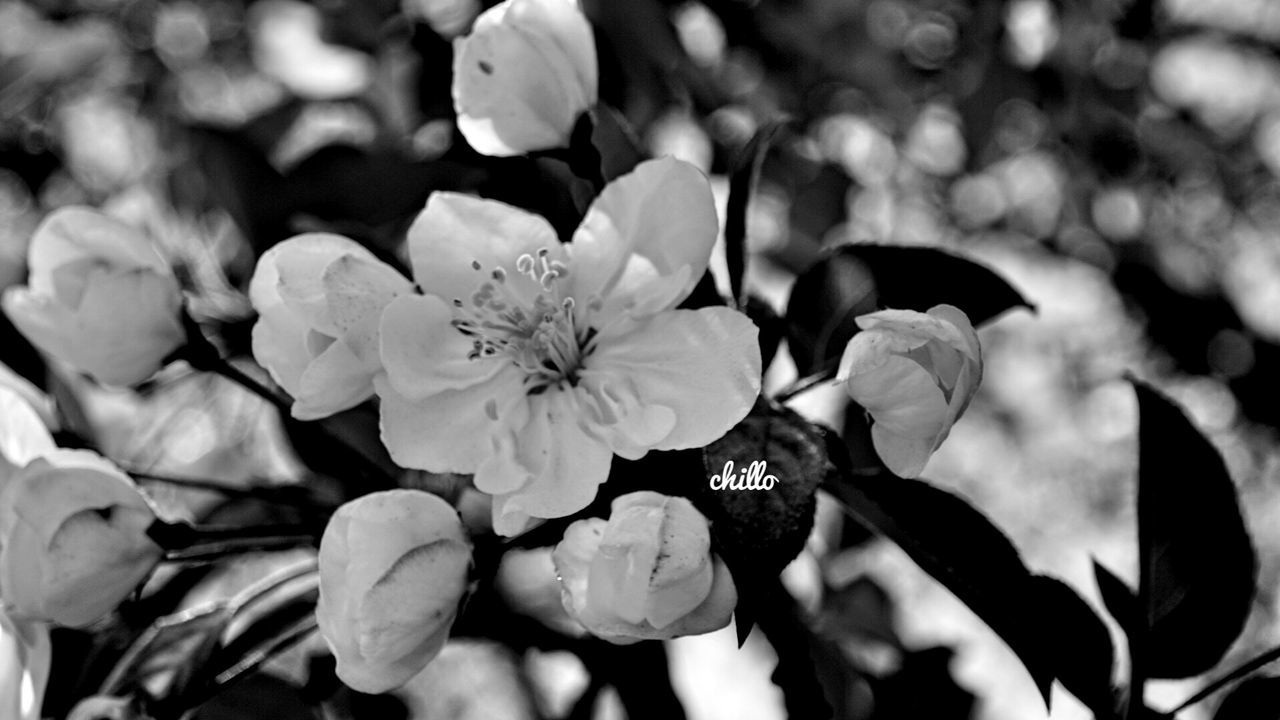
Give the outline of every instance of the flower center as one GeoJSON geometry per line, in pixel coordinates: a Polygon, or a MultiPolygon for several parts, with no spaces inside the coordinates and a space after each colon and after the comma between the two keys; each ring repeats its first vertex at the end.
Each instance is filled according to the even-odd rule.
{"type": "MultiPolygon", "coordinates": [[[[522,254],[516,261],[514,275],[502,267],[494,267],[467,300],[455,298],[453,326],[473,340],[469,360],[506,356],[526,374],[526,391],[535,395],[563,382],[575,384],[584,358],[590,354],[595,331],[581,322],[575,299],[567,294],[563,281],[570,273],[564,262],[549,259],[550,251],[543,247],[535,254],[522,254]]],[[[600,299],[593,297],[587,304],[589,310],[600,308],[600,299]]],[[[485,268],[476,260],[471,265],[479,273],[485,268]]]]}

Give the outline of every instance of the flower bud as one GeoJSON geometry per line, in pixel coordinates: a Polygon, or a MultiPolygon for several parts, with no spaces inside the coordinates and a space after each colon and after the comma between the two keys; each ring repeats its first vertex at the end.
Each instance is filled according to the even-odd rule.
{"type": "Polygon", "coordinates": [[[35,459],[12,475],[0,490],[0,595],[9,614],[16,618],[44,621],[81,628],[110,612],[148,576],[163,554],[145,532],[156,517],[149,504],[127,476],[106,460],[88,451],[54,450],[35,459]]]}
{"type": "Polygon", "coordinates": [[[613,500],[610,520],[590,519],[572,523],[552,555],[562,586],[562,602],[568,612],[594,635],[617,644],[706,633],[727,626],[737,602],[736,589],[725,564],[711,554],[708,522],[687,499],[643,491],[625,495],[613,500]]]}
{"type": "Polygon", "coordinates": [[[250,284],[250,300],[260,316],[251,334],[254,357],[281,387],[293,397],[292,416],[304,420],[319,419],[356,405],[373,395],[372,377],[380,370],[378,325],[382,309],[397,295],[412,290],[409,281],[356,242],[334,234],[315,233],[296,236],[271,248],[260,258],[250,284]]]}
{"type": "Polygon", "coordinates": [[[861,331],[846,346],[837,376],[852,399],[868,411],[873,421],[871,433],[876,452],[891,471],[902,477],[917,477],[969,403],[981,380],[982,366],[978,337],[966,314],[951,305],[938,305],[923,313],[906,310],[887,309],[856,318],[861,331]]]}
{"type": "Polygon", "coordinates": [[[597,59],[591,27],[574,0],[506,0],[478,16],[470,35],[456,42],[452,91],[459,129],[474,150],[492,156],[512,156],[534,151],[567,147],[578,117],[597,102],[597,59]]]}
{"type": "Polygon", "coordinates": [[[132,385],[147,379],[162,366],[166,358],[186,340],[180,320],[182,293],[168,266],[141,232],[96,210],[84,207],[68,207],[53,211],[36,229],[29,249],[29,285],[9,288],[2,297],[3,309],[17,328],[39,349],[110,385],[132,385]]]}
{"type": "Polygon", "coordinates": [[[351,688],[368,693],[382,693],[397,688],[417,675],[443,648],[465,590],[471,555],[470,548],[455,510],[436,495],[414,490],[392,490],[366,495],[342,506],[331,519],[322,538],[319,554],[320,596],[316,611],[319,629],[336,658],[338,677],[351,688]]]}

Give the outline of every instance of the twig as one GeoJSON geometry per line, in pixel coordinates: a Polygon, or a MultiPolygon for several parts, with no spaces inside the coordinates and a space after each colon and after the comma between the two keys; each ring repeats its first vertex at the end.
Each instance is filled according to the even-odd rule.
{"type": "Polygon", "coordinates": [[[1173,715],[1205,699],[1227,685],[1270,663],[1280,659],[1280,645],[1269,650],[1237,667],[1223,676],[1211,682],[1172,710],[1168,715],[1173,715]]]}

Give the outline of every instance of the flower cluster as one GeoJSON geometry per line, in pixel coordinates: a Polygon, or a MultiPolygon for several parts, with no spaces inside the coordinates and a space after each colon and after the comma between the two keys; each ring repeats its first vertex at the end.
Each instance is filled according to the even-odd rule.
{"type": "MultiPolygon", "coordinates": [[[[307,233],[285,240],[261,255],[248,290],[258,318],[252,332],[253,356],[289,398],[292,420],[315,422],[376,398],[381,438],[393,461],[403,468],[466,475],[491,504],[492,529],[510,537],[543,520],[569,517],[591,505],[618,458],[637,461],[652,452],[705,448],[748,416],[761,390],[762,361],[756,325],[743,313],[725,306],[681,308],[707,270],[720,227],[708,181],[693,165],[664,157],[640,163],[599,190],[566,243],[541,215],[497,201],[451,192],[433,192],[406,234],[409,277],[352,239],[329,233],[307,233]]],[[[97,454],[57,449],[29,400],[0,385],[0,649],[27,671],[38,696],[48,670],[48,623],[81,627],[107,614],[150,574],[163,552],[147,535],[156,515],[125,474],[97,454]]],[[[472,542],[455,508],[437,495],[405,488],[360,496],[335,510],[319,543],[317,626],[337,659],[337,675],[357,690],[377,694],[405,684],[441,651],[471,583],[472,542]]],[[[739,595],[725,562],[712,551],[711,524],[689,499],[642,490],[614,498],[609,517],[572,521],[553,550],[527,566],[557,581],[558,606],[548,615],[544,582],[506,589],[511,604],[547,616],[547,623],[621,644],[709,632],[728,625],[739,595]]],[[[132,385],[147,379],[185,343],[181,291],[170,270],[141,233],[96,211],[72,207],[50,214],[32,238],[30,285],[5,293],[4,311],[38,348],[107,384],[132,385]]],[[[453,92],[460,130],[475,150],[497,157],[570,146],[580,117],[597,103],[597,63],[590,25],[572,0],[508,0],[479,15],[470,34],[457,42],[453,92]]],[[[871,417],[874,448],[891,472],[917,476],[971,400],[982,375],[976,332],[960,309],[941,304],[925,312],[890,309],[861,316],[836,377],[871,417]]],[[[13,717],[32,717],[29,697],[0,683],[0,701],[20,703],[13,717]]]]}

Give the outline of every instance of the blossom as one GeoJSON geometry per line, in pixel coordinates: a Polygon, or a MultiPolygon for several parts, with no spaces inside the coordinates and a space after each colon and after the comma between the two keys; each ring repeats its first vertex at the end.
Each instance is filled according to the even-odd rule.
{"type": "Polygon", "coordinates": [[[382,693],[400,686],[416,675],[442,650],[466,587],[471,551],[455,510],[437,496],[417,490],[391,490],[363,496],[340,507],[331,519],[322,538],[319,554],[320,594],[316,612],[319,629],[337,659],[337,674],[348,686],[366,693],[382,693]]]}
{"type": "Polygon", "coordinates": [[[645,491],[623,495],[613,501],[609,520],[590,519],[573,522],[552,554],[562,585],[562,602],[568,612],[594,634],[617,644],[711,632],[727,625],[737,601],[735,586],[725,564],[711,554],[708,522],[687,499],[645,491]]]}
{"type": "Polygon", "coordinates": [[[474,150],[489,156],[512,156],[534,151],[566,147],[579,116],[596,103],[598,69],[592,29],[574,0],[507,0],[483,12],[476,20],[470,35],[456,41],[452,91],[459,129],[474,150]]]}
{"type": "Polygon", "coordinates": [[[568,244],[561,244],[545,219],[501,203],[448,193],[434,193],[410,230],[408,241],[416,281],[426,294],[398,296],[384,309],[381,328],[381,355],[386,372],[373,381],[381,402],[382,438],[393,459],[402,466],[437,472],[473,473],[476,488],[493,496],[494,528],[507,536],[524,528],[531,517],[558,518],[587,506],[608,474],[614,454],[634,460],[653,450],[700,448],[717,439],[746,415],[759,392],[761,368],[756,326],[743,314],[725,307],[675,310],[705,271],[718,228],[711,191],[704,177],[691,165],[672,159],[649,161],[605,187],[568,244]]]}
{"type": "Polygon", "coordinates": [[[50,213],[36,229],[29,248],[30,285],[8,288],[2,298],[3,309],[18,329],[39,349],[108,384],[133,385],[150,377],[185,340],[179,314],[183,295],[169,267],[141,232],[92,208],[67,206],[50,213]]]}
{"type": "Polygon", "coordinates": [[[979,340],[966,314],[951,305],[938,305],[925,312],[891,309],[864,315],[855,320],[861,329],[846,346],[837,375],[851,398],[869,412],[873,421],[871,429],[873,443],[880,458],[890,470],[902,477],[917,477],[968,405],[981,379],[982,367],[979,340]]]}
{"type": "Polygon", "coordinates": [[[357,243],[335,234],[312,233],[296,236],[274,246],[261,256],[250,284],[250,300],[260,316],[251,333],[254,357],[280,386],[293,397],[292,416],[304,420],[318,419],[356,405],[373,395],[372,376],[382,369],[378,354],[378,323],[381,311],[394,296],[411,291],[410,282],[357,243]]]}

